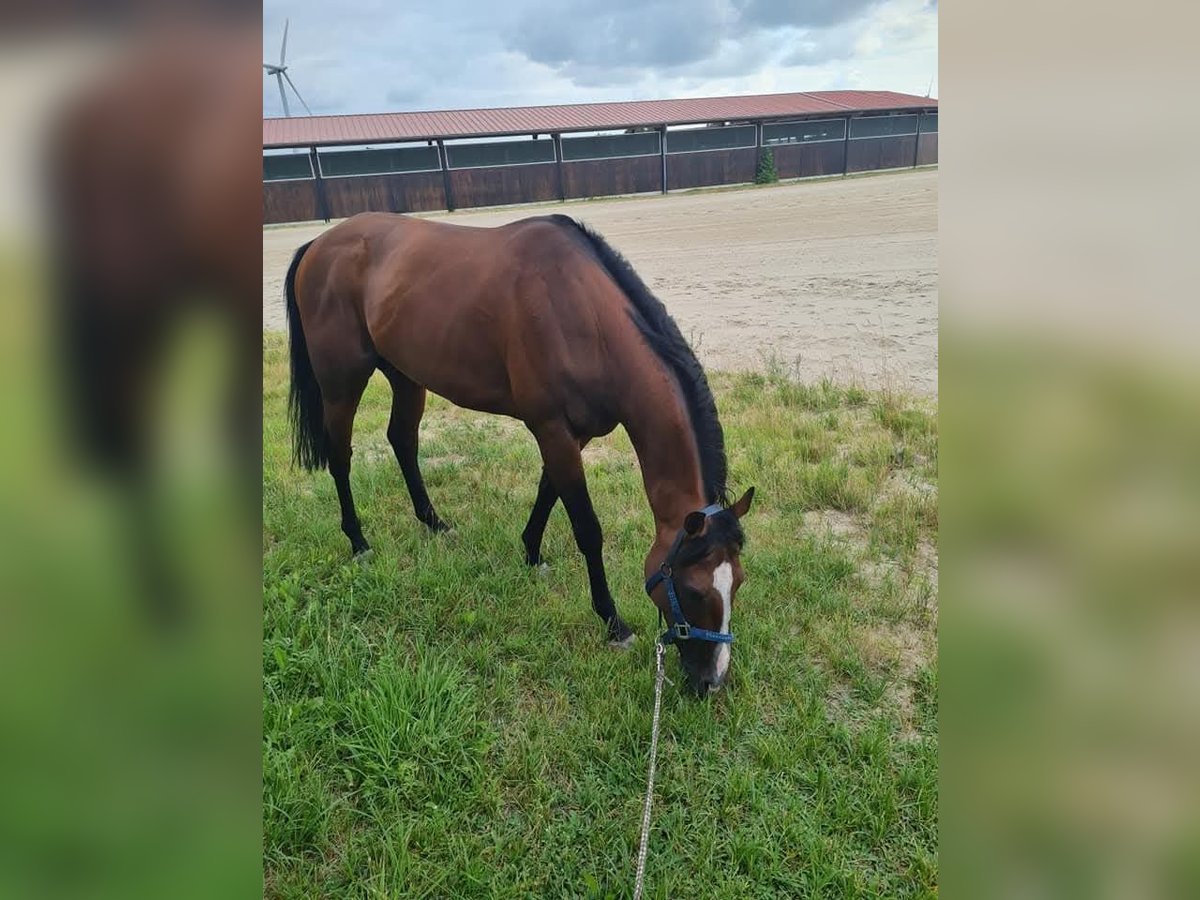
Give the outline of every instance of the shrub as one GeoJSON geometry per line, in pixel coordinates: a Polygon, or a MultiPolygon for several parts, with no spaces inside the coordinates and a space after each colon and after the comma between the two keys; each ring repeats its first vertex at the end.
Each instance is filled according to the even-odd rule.
{"type": "Polygon", "coordinates": [[[773,151],[769,148],[762,148],[759,155],[755,179],[755,184],[765,184],[778,182],[779,178],[776,169],[773,151]]]}

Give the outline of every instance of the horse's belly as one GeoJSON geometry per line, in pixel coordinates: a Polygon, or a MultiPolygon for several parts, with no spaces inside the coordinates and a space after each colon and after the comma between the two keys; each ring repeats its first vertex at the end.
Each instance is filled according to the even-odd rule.
{"type": "Polygon", "coordinates": [[[506,391],[474,383],[465,383],[460,380],[414,379],[436,394],[457,406],[482,412],[519,417],[517,411],[513,408],[512,399],[506,391]]]}
{"type": "Polygon", "coordinates": [[[460,407],[496,414],[516,415],[505,370],[490,360],[471,360],[451,351],[433,352],[411,347],[408,353],[403,351],[383,354],[393,366],[413,381],[460,407]]]}

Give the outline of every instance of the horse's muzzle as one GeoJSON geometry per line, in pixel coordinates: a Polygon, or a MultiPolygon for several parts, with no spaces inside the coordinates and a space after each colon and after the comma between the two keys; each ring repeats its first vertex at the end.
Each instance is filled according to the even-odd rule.
{"type": "Polygon", "coordinates": [[[721,690],[725,683],[725,678],[717,678],[711,675],[697,676],[687,673],[687,686],[698,698],[703,699],[721,690]]]}

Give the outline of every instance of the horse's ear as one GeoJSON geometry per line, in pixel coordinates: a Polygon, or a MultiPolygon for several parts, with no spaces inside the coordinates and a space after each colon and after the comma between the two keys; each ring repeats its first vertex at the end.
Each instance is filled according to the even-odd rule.
{"type": "Polygon", "coordinates": [[[755,487],[750,487],[729,509],[732,511],[736,518],[740,519],[749,511],[755,492],[755,487]]]}
{"type": "Polygon", "coordinates": [[[703,528],[707,517],[705,513],[701,511],[695,511],[688,514],[685,519],[684,525],[684,529],[687,535],[694,536],[700,532],[703,528]]]}

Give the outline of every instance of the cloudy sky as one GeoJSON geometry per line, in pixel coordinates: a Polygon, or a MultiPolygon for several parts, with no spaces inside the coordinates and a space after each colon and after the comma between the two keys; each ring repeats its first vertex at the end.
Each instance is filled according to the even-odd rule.
{"type": "MultiPolygon", "coordinates": [[[[277,61],[285,19],[290,19],[287,60],[292,78],[315,114],[482,107],[854,88],[925,94],[933,77],[933,96],[937,96],[937,0],[458,0],[451,4],[412,4],[390,0],[265,0],[263,9],[264,61],[277,61]]],[[[282,106],[274,79],[264,78],[264,116],[282,115],[282,106]]],[[[289,95],[293,114],[304,111],[289,95]]]]}

